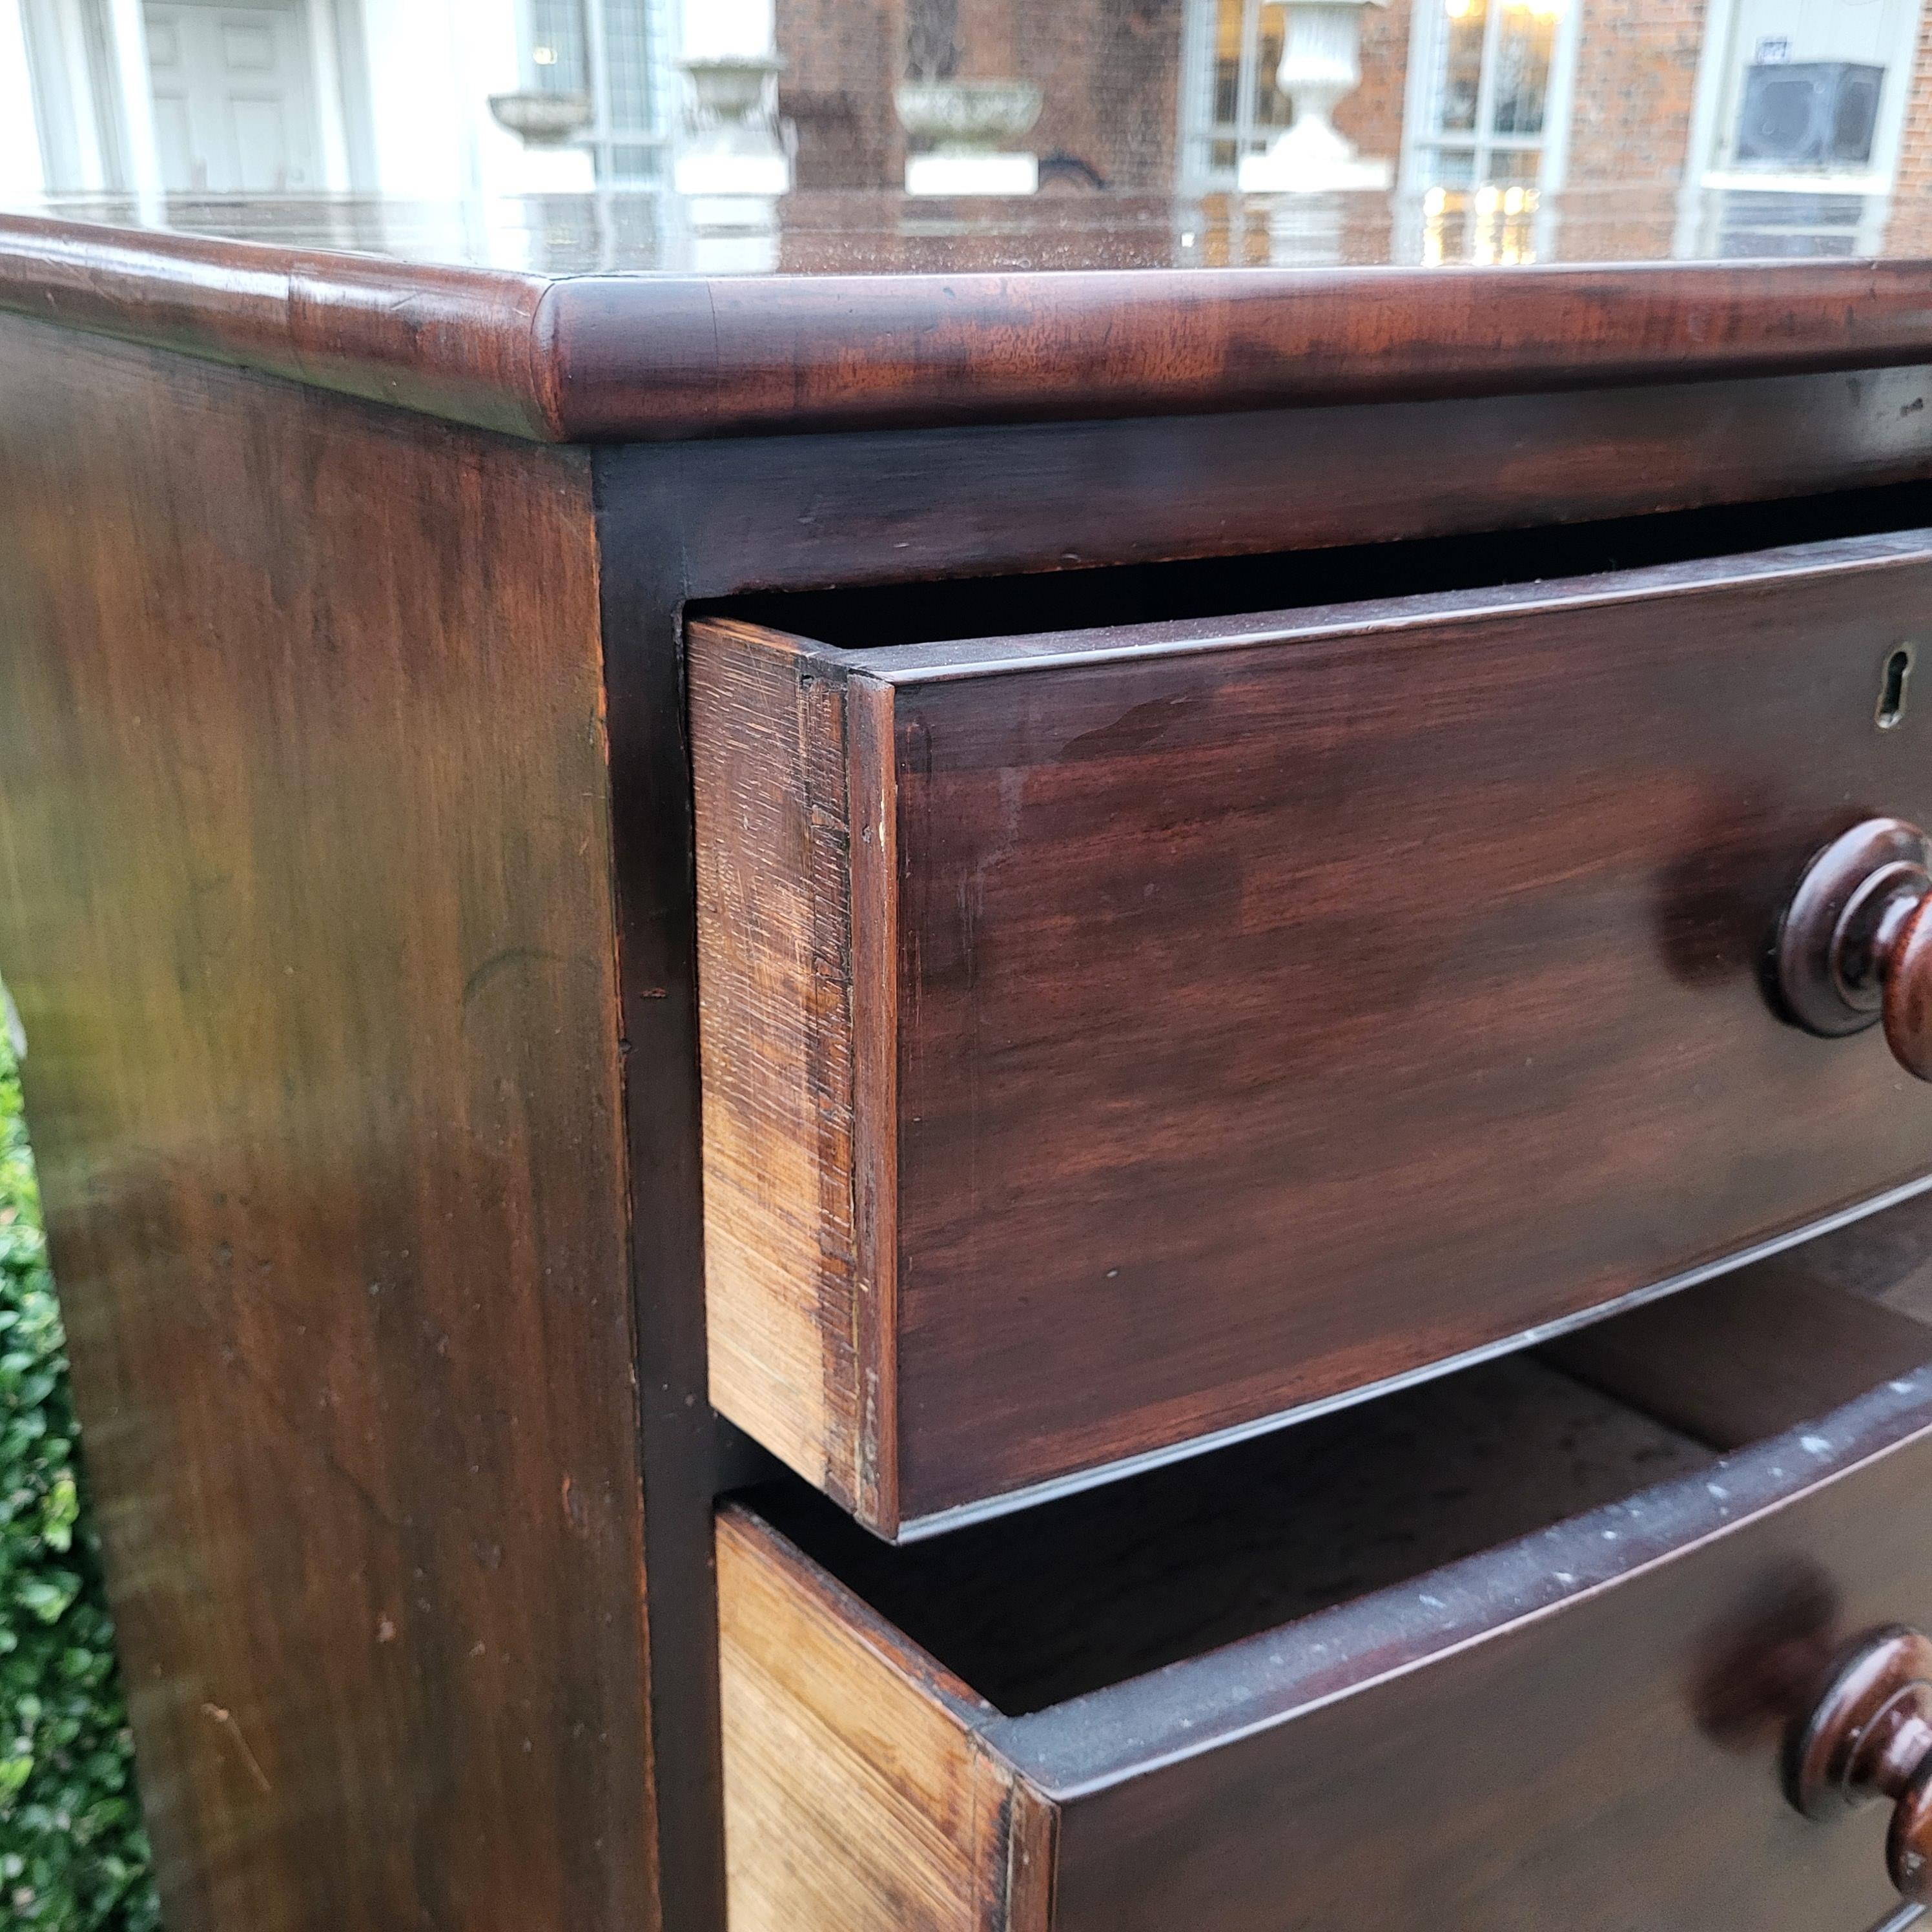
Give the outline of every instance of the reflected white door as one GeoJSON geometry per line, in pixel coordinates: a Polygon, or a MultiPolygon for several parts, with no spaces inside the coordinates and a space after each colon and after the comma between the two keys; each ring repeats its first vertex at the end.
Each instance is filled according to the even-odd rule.
{"type": "Polygon", "coordinates": [[[298,1],[244,5],[203,4],[205,0],[150,0],[145,10],[157,136],[165,187],[170,193],[297,193],[323,185],[304,15],[298,1]]]}

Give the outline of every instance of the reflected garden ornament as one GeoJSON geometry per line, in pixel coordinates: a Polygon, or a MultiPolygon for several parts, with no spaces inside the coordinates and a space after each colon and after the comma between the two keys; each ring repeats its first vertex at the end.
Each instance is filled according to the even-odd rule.
{"type": "Polygon", "coordinates": [[[529,90],[489,95],[487,105],[496,122],[530,147],[552,148],[564,146],[583,134],[590,127],[593,116],[591,101],[586,94],[529,90]]]}
{"type": "Polygon", "coordinates": [[[1360,43],[1363,8],[1386,5],[1388,0],[1290,0],[1286,9],[1283,52],[1275,74],[1275,86],[1292,104],[1294,124],[1262,154],[1244,158],[1238,176],[1240,188],[1247,191],[1306,191],[1388,188],[1392,179],[1392,165],[1387,160],[1364,158],[1332,124],[1332,112],[1360,82],[1360,43]]]}
{"type": "Polygon", "coordinates": [[[1044,97],[1039,86],[1021,79],[917,79],[902,83],[895,91],[895,106],[899,120],[911,136],[931,142],[931,152],[908,157],[904,184],[910,194],[948,196],[1031,194],[1038,187],[1038,160],[1031,153],[1006,152],[1005,143],[1018,140],[1031,130],[1042,113],[1044,97]]]}
{"type": "Polygon", "coordinates": [[[502,191],[526,194],[566,194],[588,192],[596,185],[592,152],[584,140],[593,122],[592,102],[586,93],[530,89],[488,96],[490,114],[498,125],[518,138],[521,150],[497,178],[502,191]]]}
{"type": "Polygon", "coordinates": [[[678,63],[689,82],[692,98],[688,124],[674,160],[674,186],[684,195],[770,197],[784,195],[791,188],[790,163],[779,131],[774,98],[775,84],[785,64],[776,53],[766,49],[741,52],[718,52],[689,56],[678,63]]]}

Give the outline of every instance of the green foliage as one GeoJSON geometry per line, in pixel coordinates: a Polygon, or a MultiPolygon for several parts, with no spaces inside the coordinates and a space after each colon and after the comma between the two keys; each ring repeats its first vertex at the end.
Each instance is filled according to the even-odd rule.
{"type": "Polygon", "coordinates": [[[60,1317],[44,1258],[35,1176],[22,1118],[19,1078],[4,1026],[0,1024],[0,1923],[30,1932],[150,1932],[159,1919],[133,1775],[131,1746],[76,1446],[60,1317]]]}

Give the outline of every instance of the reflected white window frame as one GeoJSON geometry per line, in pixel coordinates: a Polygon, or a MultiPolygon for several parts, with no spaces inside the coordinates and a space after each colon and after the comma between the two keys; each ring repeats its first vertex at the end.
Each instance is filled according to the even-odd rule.
{"type": "MultiPolygon", "coordinates": [[[[620,119],[614,105],[608,0],[576,0],[592,123],[576,143],[592,151],[599,187],[652,187],[668,182],[675,117],[681,109],[682,96],[674,65],[678,17],[676,0],[640,0],[645,42],[644,58],[653,118],[646,126],[620,119]],[[616,162],[621,151],[649,150],[653,162],[649,172],[620,171],[616,162]]],[[[532,0],[519,0],[518,28],[527,85],[548,92],[554,71],[536,60],[538,41],[532,0]]]]}
{"type": "MultiPolygon", "coordinates": [[[[1910,110],[1924,1],[1900,8],[1893,55],[1886,60],[1870,162],[1861,169],[1775,177],[1768,171],[1727,169],[1724,160],[1736,128],[1726,110],[1733,106],[1732,63],[1741,58],[1738,0],[1709,0],[1706,14],[1674,248],[1679,257],[1726,253],[1726,236],[1746,224],[1738,220],[1754,197],[1808,196],[1860,200],[1858,216],[1843,224],[1847,256],[1877,254],[1882,248],[1910,110]]],[[[1766,202],[1766,232],[1775,224],[1778,212],[1766,202]]]]}
{"type": "Polygon", "coordinates": [[[1264,0],[1243,0],[1234,121],[1226,123],[1216,117],[1220,0],[1184,0],[1177,175],[1181,193],[1195,194],[1234,190],[1243,155],[1264,152],[1285,124],[1262,122],[1254,114],[1261,74],[1261,27],[1264,0]],[[1213,149],[1228,142],[1234,148],[1232,160],[1226,167],[1214,165],[1213,149]]]}
{"type": "Polygon", "coordinates": [[[1474,157],[1472,187],[1486,180],[1488,158],[1502,152],[1537,154],[1535,179],[1521,184],[1534,188],[1543,204],[1563,185],[1567,171],[1584,0],[1562,0],[1557,12],[1542,131],[1534,136],[1496,136],[1488,132],[1493,116],[1497,64],[1494,57],[1505,8],[1502,0],[1491,0],[1486,10],[1475,128],[1468,137],[1435,128],[1436,77],[1450,19],[1444,0],[1414,0],[1405,92],[1400,188],[1407,194],[1419,194],[1431,186],[1431,159],[1445,152],[1470,152],[1474,157]]]}
{"type": "Polygon", "coordinates": [[[100,0],[21,0],[20,13],[45,181],[54,190],[118,193],[131,192],[138,186],[128,154],[118,69],[113,49],[112,28],[100,0]]]}
{"type": "MultiPolygon", "coordinates": [[[[1743,66],[1743,48],[1738,46],[1738,0],[1708,0],[1698,62],[1684,176],[1686,189],[1736,188],[1748,191],[1774,191],[1768,171],[1730,172],[1719,148],[1729,151],[1735,131],[1735,97],[1730,77],[1743,66]]],[[[1889,195],[1898,181],[1918,57],[1922,0],[1898,8],[1898,42],[1885,63],[1886,80],[1878,96],[1878,121],[1872,130],[1872,159],[1864,166],[1833,174],[1827,170],[1795,180],[1795,191],[1821,195],[1889,195]]]]}

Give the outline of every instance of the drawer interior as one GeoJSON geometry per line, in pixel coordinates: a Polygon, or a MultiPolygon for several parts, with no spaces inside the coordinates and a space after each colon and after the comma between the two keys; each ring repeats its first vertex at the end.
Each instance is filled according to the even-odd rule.
{"type": "Polygon", "coordinates": [[[1516,1356],[1247,1443],[906,1546],[885,1546],[812,1491],[788,1482],[747,1498],[761,1515],[1004,1714],[1033,1712],[1387,1587],[1708,1462],[1709,1448],[1552,1366],[1516,1356]]]}
{"type": "Polygon", "coordinates": [[[1540,1350],[1498,1360],[1257,1439],[908,1546],[885,1545],[803,1484],[784,1478],[746,1492],[746,1505],[1002,1714],[1019,1718],[1425,1578],[1430,1573],[1710,1468],[1724,1453],[1797,1429],[1932,1359],[1932,1197],[1922,1197],[1780,1256],[1585,1330],[1540,1350]]]}
{"type": "Polygon", "coordinates": [[[959,580],[937,593],[931,584],[890,584],[749,595],[693,607],[692,616],[724,615],[858,651],[945,640],[1205,619],[1585,577],[1932,524],[1932,484],[1910,483],[1815,496],[1438,538],[959,580]]]}

